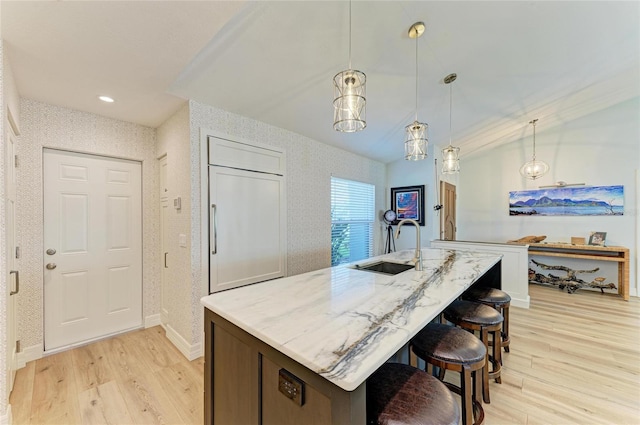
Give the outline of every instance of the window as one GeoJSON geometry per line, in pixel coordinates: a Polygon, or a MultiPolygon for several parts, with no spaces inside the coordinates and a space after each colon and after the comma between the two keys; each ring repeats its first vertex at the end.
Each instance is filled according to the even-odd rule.
{"type": "Polygon", "coordinates": [[[368,258],[373,254],[373,230],[375,203],[375,185],[331,177],[331,216],[332,224],[331,229],[332,255],[331,262],[332,266],[368,258]]]}

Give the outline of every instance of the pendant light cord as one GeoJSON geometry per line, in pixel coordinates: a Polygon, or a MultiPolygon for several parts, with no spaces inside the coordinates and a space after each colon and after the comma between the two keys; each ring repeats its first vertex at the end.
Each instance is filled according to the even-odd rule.
{"type": "Polygon", "coordinates": [[[418,119],[418,113],[417,115],[418,107],[418,43],[419,35],[416,35],[415,55],[416,59],[415,64],[415,120],[417,123],[418,119]]]}
{"type": "Polygon", "coordinates": [[[450,131],[450,141],[449,146],[452,146],[452,85],[453,81],[449,84],[450,88],[450,131]]]}
{"type": "Polygon", "coordinates": [[[535,138],[536,127],[536,123],[538,119],[535,119],[530,122],[533,126],[533,161],[537,160],[536,159],[536,146],[535,142],[536,136],[535,138]]]}
{"type": "Polygon", "coordinates": [[[352,68],[351,62],[351,58],[352,30],[351,19],[352,21],[352,12],[351,7],[352,9],[352,4],[351,0],[349,2],[349,70],[353,69],[352,68]]]}

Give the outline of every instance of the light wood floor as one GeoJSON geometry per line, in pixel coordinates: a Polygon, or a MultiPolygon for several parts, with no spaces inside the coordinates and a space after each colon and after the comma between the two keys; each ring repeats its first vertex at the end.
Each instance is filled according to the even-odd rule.
{"type": "MultiPolygon", "coordinates": [[[[626,302],[615,296],[587,291],[568,294],[555,288],[530,285],[531,306],[529,310],[511,307],[511,352],[504,355],[502,384],[491,383],[491,404],[485,406],[485,424],[524,424],[528,425],[595,424],[640,425],[640,301],[637,297],[626,302]]],[[[127,334],[31,362],[19,371],[11,400],[15,424],[95,424],[100,423],[123,424],[203,424],[203,359],[188,362],[165,337],[160,326],[127,334]]]]}
{"type": "Polygon", "coordinates": [[[167,340],[163,328],[157,327],[136,331],[50,356],[28,363],[26,367],[18,371],[14,388],[10,400],[15,424],[203,424],[203,358],[190,362],[167,340]]]}

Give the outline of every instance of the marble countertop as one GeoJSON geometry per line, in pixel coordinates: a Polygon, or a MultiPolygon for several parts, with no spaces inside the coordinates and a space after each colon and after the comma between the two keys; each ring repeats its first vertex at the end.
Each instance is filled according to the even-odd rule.
{"type": "Polygon", "coordinates": [[[348,264],[246,286],[205,296],[200,301],[205,307],[347,391],[354,390],[467,288],[501,259],[500,255],[486,253],[422,248],[423,271],[408,270],[394,276],[353,269],[354,264],[364,265],[381,260],[410,264],[415,250],[400,251],[348,264]]]}

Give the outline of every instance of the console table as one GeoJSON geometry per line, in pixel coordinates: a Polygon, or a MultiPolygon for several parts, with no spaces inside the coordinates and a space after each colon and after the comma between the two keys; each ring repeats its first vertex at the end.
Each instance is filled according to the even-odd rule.
{"type": "Polygon", "coordinates": [[[604,261],[612,261],[618,263],[618,293],[624,300],[629,301],[629,249],[624,247],[613,246],[602,247],[604,246],[581,245],[550,243],[530,243],[528,250],[530,255],[571,258],[604,261]]]}

